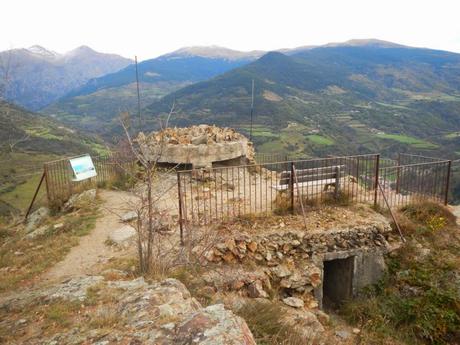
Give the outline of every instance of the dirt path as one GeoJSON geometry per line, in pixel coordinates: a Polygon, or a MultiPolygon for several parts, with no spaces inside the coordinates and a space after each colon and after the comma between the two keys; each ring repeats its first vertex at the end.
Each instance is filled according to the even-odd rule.
{"type": "Polygon", "coordinates": [[[452,206],[452,212],[457,218],[457,224],[459,224],[460,226],[460,205],[456,205],[458,206],[452,206]]]}
{"type": "Polygon", "coordinates": [[[126,255],[126,252],[116,251],[111,247],[105,244],[108,236],[111,232],[122,226],[120,216],[129,211],[129,207],[128,203],[134,201],[135,197],[131,193],[115,191],[99,190],[99,196],[102,202],[100,209],[101,214],[96,221],[95,228],[91,231],[89,235],[82,237],[79,244],[71,249],[65,259],[55,265],[43,275],[41,280],[44,282],[50,282],[59,281],[74,276],[97,274],[100,264],[105,262],[110,258],[116,256],[126,255]]]}

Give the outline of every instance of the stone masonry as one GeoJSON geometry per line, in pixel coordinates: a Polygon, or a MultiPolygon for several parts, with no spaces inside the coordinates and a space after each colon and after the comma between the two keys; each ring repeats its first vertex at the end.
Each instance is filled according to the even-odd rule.
{"type": "Polygon", "coordinates": [[[244,136],[238,133],[234,129],[205,125],[200,125],[183,128],[168,128],[159,132],[153,132],[147,135],[140,133],[136,140],[144,156],[153,161],[157,161],[161,163],[178,164],[190,164],[195,168],[211,168],[213,163],[224,163],[230,161],[234,161],[238,165],[253,163],[254,157],[254,150],[251,142],[244,136]]]}
{"type": "Polygon", "coordinates": [[[306,306],[312,308],[321,306],[322,301],[323,265],[324,261],[350,257],[354,257],[353,293],[355,294],[363,287],[380,279],[384,271],[385,267],[383,256],[392,247],[387,240],[392,229],[388,223],[383,217],[366,225],[355,226],[351,228],[342,228],[308,232],[304,230],[287,229],[273,233],[257,233],[237,234],[216,245],[206,253],[205,258],[207,264],[227,265],[238,265],[249,261],[255,263],[265,275],[261,277],[253,275],[254,279],[250,282],[244,274],[240,274],[241,282],[235,281],[228,285],[240,288],[245,287],[248,291],[247,295],[257,297],[266,297],[266,291],[276,284],[280,289],[282,298],[295,297],[304,301],[306,306]]]}

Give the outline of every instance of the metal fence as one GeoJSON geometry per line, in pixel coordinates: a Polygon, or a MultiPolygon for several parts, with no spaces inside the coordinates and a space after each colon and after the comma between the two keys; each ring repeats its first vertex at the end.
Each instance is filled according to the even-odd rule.
{"type": "Polygon", "coordinates": [[[97,176],[93,178],[82,181],[73,181],[73,172],[68,158],[48,162],[44,164],[44,176],[46,187],[47,198],[50,205],[56,206],[60,206],[72,195],[88,189],[95,188],[97,184],[110,182],[124,173],[123,168],[118,161],[111,156],[101,156],[92,158],[94,164],[97,172],[97,176]]]}
{"type": "Polygon", "coordinates": [[[429,161],[421,156],[401,155],[397,160],[381,159],[378,154],[266,163],[244,166],[235,166],[177,172],[180,222],[181,229],[185,223],[204,225],[253,214],[261,215],[295,210],[301,203],[307,205],[328,202],[365,202],[384,206],[384,192],[390,207],[400,206],[421,198],[446,202],[451,163],[447,161],[433,160],[429,161]],[[416,164],[398,165],[398,161],[406,161],[415,159],[424,161],[416,164]]]}
{"type": "Polygon", "coordinates": [[[450,178],[451,165],[451,161],[444,161],[438,160],[433,161],[394,166],[390,166],[379,169],[379,182],[382,188],[382,193],[378,194],[376,202],[381,205],[383,201],[383,192],[392,208],[406,205],[410,203],[422,200],[429,200],[442,203],[447,204],[450,178]]]}
{"type": "Polygon", "coordinates": [[[301,200],[307,203],[319,203],[339,198],[361,202],[372,200],[375,196],[376,177],[378,169],[379,155],[365,155],[267,163],[246,166],[226,167],[198,170],[181,171],[177,173],[180,217],[182,222],[189,222],[197,224],[209,224],[215,221],[219,221],[251,214],[259,214],[279,212],[296,208],[301,200]]]}

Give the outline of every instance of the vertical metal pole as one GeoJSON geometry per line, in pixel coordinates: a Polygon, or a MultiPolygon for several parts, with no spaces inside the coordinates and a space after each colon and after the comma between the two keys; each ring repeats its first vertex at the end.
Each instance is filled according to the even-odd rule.
{"type": "Polygon", "coordinates": [[[48,202],[48,206],[50,206],[51,200],[51,198],[49,186],[48,173],[48,169],[47,164],[44,164],[44,168],[45,182],[47,196],[48,202]]]}
{"type": "Polygon", "coordinates": [[[334,170],[335,174],[335,185],[334,196],[336,201],[338,200],[340,191],[340,170],[339,166],[336,166],[334,170]]]}
{"type": "Polygon", "coordinates": [[[183,234],[183,225],[182,206],[182,196],[181,179],[179,171],[178,173],[177,171],[178,190],[178,194],[179,212],[179,219],[180,237],[180,241],[181,245],[184,245],[183,234]]]}
{"type": "Polygon", "coordinates": [[[254,79],[252,79],[252,84],[251,101],[251,105],[250,122],[250,141],[252,142],[253,124],[253,115],[254,97],[254,79]]]}
{"type": "Polygon", "coordinates": [[[140,101],[140,97],[139,82],[138,69],[138,65],[137,56],[135,56],[135,66],[136,78],[137,96],[138,115],[139,121],[139,126],[141,129],[142,123],[141,110],[140,101]]]}
{"type": "Polygon", "coordinates": [[[448,162],[447,174],[446,179],[445,193],[444,200],[444,205],[447,205],[448,203],[448,199],[450,183],[451,168],[452,162],[450,159],[448,162]]]}
{"type": "Polygon", "coordinates": [[[293,215],[294,213],[294,172],[295,174],[294,167],[294,163],[292,162],[290,162],[290,178],[289,183],[290,197],[291,211],[293,215]]]}
{"type": "Polygon", "coordinates": [[[377,154],[375,160],[376,158],[375,167],[375,173],[374,192],[374,207],[377,207],[378,197],[378,192],[379,174],[379,168],[380,158],[380,154],[377,154]]]}
{"type": "Polygon", "coordinates": [[[396,185],[396,194],[399,194],[400,188],[400,171],[401,159],[401,155],[402,154],[398,153],[397,166],[398,166],[397,168],[396,185]]]}
{"type": "Polygon", "coordinates": [[[26,222],[29,214],[32,208],[37,196],[42,184],[45,177],[45,173],[44,171],[41,177],[40,181],[32,199],[32,200],[26,213],[24,220],[24,222],[26,222]]]}

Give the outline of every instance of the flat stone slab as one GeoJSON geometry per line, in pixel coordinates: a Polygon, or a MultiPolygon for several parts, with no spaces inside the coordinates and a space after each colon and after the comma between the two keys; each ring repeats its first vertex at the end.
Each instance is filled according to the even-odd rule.
{"type": "Polygon", "coordinates": [[[286,297],[288,298],[284,298],[283,301],[286,305],[296,308],[300,308],[304,307],[304,301],[298,298],[294,297],[286,297]]]}
{"type": "Polygon", "coordinates": [[[121,221],[124,222],[129,222],[138,218],[138,216],[136,212],[135,211],[131,211],[126,213],[121,216],[121,221]]]}
{"type": "Polygon", "coordinates": [[[125,225],[113,231],[109,234],[108,239],[118,245],[124,245],[129,243],[131,239],[133,239],[136,235],[136,231],[133,227],[128,225],[125,225]]]}

